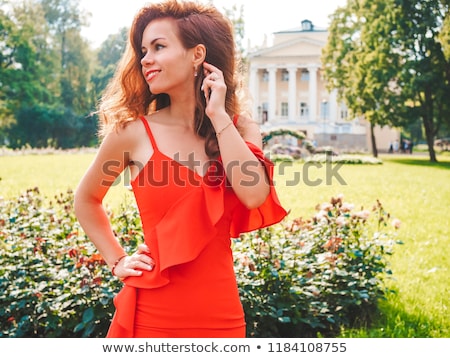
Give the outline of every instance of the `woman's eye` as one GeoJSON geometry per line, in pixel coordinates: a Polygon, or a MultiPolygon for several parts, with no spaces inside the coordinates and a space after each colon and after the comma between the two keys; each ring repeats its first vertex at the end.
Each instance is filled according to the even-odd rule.
{"type": "Polygon", "coordinates": [[[157,51],[162,49],[166,46],[164,46],[160,44],[156,44],[155,46],[155,50],[157,51]]]}

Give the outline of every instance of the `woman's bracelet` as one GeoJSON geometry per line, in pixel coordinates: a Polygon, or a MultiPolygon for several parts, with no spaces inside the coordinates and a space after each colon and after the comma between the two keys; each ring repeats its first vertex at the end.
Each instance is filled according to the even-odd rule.
{"type": "Polygon", "coordinates": [[[111,269],[111,272],[114,277],[115,275],[115,269],[121,260],[127,256],[129,255],[125,254],[121,256],[114,262],[114,263],[111,269]]]}
{"type": "Polygon", "coordinates": [[[221,131],[216,132],[216,137],[219,138],[222,133],[229,127],[234,123],[231,120],[227,125],[220,130],[221,131]]]}

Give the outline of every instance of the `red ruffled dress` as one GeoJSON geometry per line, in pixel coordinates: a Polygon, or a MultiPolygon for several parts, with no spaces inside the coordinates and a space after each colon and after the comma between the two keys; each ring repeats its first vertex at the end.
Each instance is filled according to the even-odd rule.
{"type": "MultiPolygon", "coordinates": [[[[154,151],[152,157],[131,184],[141,216],[145,239],[155,263],[153,271],[143,271],[142,276],[126,278],[122,289],[114,299],[116,310],[107,337],[178,338],[245,337],[245,320],[235,277],[230,237],[238,237],[242,233],[271,225],[280,221],[287,215],[280,204],[273,186],[264,204],[256,209],[248,209],[240,202],[227,181],[220,160],[212,161],[203,178],[193,170],[160,152],[146,119],[142,118],[154,151]]],[[[273,175],[273,165],[255,145],[248,143],[249,148],[265,166],[271,182],[273,175]]]]}

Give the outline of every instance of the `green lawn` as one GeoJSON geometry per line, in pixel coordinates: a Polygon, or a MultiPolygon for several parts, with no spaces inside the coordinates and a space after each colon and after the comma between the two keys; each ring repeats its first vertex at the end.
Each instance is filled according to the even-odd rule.
{"type": "MultiPolygon", "coordinates": [[[[94,157],[93,153],[86,152],[67,154],[57,152],[53,154],[37,155],[39,154],[0,156],[0,196],[7,198],[15,197],[28,188],[38,187],[43,194],[51,199],[54,194],[72,189],[75,189],[94,157]]],[[[112,188],[105,199],[105,203],[112,206],[118,206],[122,200],[128,200],[132,197],[132,193],[125,189],[122,181],[112,188]]]]}
{"type": "MultiPolygon", "coordinates": [[[[438,164],[430,164],[426,155],[382,156],[384,163],[380,165],[347,165],[319,168],[296,163],[291,165],[278,164],[274,171],[281,203],[291,211],[290,218],[301,216],[310,217],[314,212],[314,207],[336,195],[343,194],[346,201],[368,209],[379,199],[387,211],[402,222],[398,238],[405,244],[397,247],[391,260],[394,280],[389,285],[398,292],[382,304],[382,314],[371,328],[358,331],[343,332],[343,336],[350,337],[450,337],[450,283],[448,278],[450,273],[450,216],[448,212],[450,205],[450,158],[440,156],[438,164]]],[[[74,189],[93,158],[93,153],[26,155],[0,156],[0,196],[7,198],[14,197],[27,188],[38,187],[44,195],[50,198],[57,192],[74,189]]],[[[120,183],[113,188],[106,198],[108,204],[116,208],[122,200],[132,200],[132,194],[120,183]]]]}

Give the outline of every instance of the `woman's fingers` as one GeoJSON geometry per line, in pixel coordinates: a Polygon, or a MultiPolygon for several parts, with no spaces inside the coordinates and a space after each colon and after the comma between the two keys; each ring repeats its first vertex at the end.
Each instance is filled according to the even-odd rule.
{"type": "Polygon", "coordinates": [[[133,255],[130,257],[134,260],[132,264],[136,267],[133,267],[133,269],[138,269],[150,271],[154,268],[155,264],[153,259],[151,258],[150,254],[150,250],[147,245],[143,244],[142,244],[138,246],[138,248],[137,252],[133,255]]]}
{"type": "Polygon", "coordinates": [[[205,98],[206,102],[206,112],[208,116],[210,116],[219,111],[224,109],[225,105],[226,89],[227,89],[222,71],[216,67],[205,62],[203,63],[204,71],[204,78],[201,89],[204,93],[205,98]]]}
{"type": "Polygon", "coordinates": [[[133,255],[126,257],[121,261],[115,270],[116,275],[121,279],[123,279],[129,276],[141,276],[143,271],[151,271],[155,268],[155,263],[153,259],[150,255],[150,250],[147,245],[141,244],[133,255]]]}
{"type": "Polygon", "coordinates": [[[142,271],[152,271],[154,267],[154,263],[152,259],[149,257],[145,255],[136,255],[134,260],[130,262],[127,266],[127,268],[135,272],[136,274],[136,270],[139,274],[142,274],[142,271]]]}

